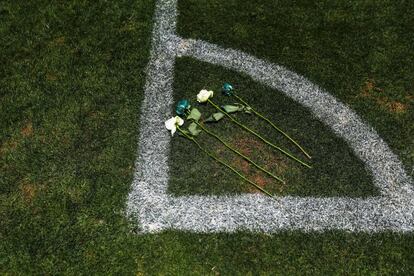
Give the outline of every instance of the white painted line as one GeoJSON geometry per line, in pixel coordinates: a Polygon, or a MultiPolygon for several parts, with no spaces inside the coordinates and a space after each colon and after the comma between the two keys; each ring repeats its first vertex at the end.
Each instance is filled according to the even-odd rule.
{"type": "Polygon", "coordinates": [[[144,233],[151,233],[169,229],[176,229],[199,232],[230,232],[242,230],[272,232],[283,230],[324,231],[330,229],[340,229],[348,231],[364,231],[368,232],[389,231],[405,232],[414,230],[414,199],[413,182],[405,172],[401,162],[374,130],[365,123],[351,109],[305,78],[284,68],[236,50],[226,49],[201,41],[181,38],[175,35],[175,29],[177,12],[175,0],[161,1],[157,3],[150,61],[141,118],[141,127],[136,172],[127,203],[127,214],[137,220],[144,233]],[[174,197],[166,193],[169,179],[168,160],[170,137],[168,132],[164,130],[163,123],[169,115],[173,101],[172,87],[174,68],[174,60],[178,56],[189,56],[202,61],[218,65],[249,75],[256,81],[278,90],[305,106],[320,120],[333,129],[336,134],[344,139],[373,175],[375,185],[380,188],[381,196],[364,199],[348,198],[280,197],[277,202],[261,194],[246,194],[235,196],[194,196],[174,197]]]}

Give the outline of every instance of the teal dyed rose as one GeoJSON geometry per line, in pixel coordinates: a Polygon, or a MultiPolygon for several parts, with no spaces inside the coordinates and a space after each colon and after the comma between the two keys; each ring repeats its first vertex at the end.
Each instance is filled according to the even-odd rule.
{"type": "Polygon", "coordinates": [[[175,111],[177,115],[182,116],[186,115],[186,114],[190,109],[191,106],[189,101],[186,99],[181,99],[183,100],[179,100],[176,106],[176,107],[175,111]]]}
{"type": "Polygon", "coordinates": [[[233,94],[233,90],[234,90],[232,85],[229,83],[224,83],[222,89],[222,94],[226,96],[231,96],[233,94]]]}

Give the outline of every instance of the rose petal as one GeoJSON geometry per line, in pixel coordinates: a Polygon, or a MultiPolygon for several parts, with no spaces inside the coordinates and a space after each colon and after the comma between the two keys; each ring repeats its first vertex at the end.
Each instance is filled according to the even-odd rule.
{"type": "Polygon", "coordinates": [[[166,121],[165,122],[165,127],[169,130],[171,130],[177,126],[175,126],[176,122],[176,118],[174,117],[172,118],[171,118],[166,121]]]}
{"type": "Polygon", "coordinates": [[[176,121],[176,125],[177,123],[180,127],[181,126],[184,124],[184,121],[181,117],[177,116],[175,117],[176,121]]]}

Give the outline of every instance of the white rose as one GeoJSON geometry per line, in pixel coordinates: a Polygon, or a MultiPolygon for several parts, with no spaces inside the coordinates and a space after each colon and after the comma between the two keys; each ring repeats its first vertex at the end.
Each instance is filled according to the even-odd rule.
{"type": "Polygon", "coordinates": [[[177,129],[177,126],[182,126],[184,124],[184,120],[178,116],[176,116],[169,119],[165,122],[165,127],[169,130],[171,131],[171,135],[173,136],[177,129]]]}
{"type": "Polygon", "coordinates": [[[203,103],[207,101],[208,99],[213,97],[213,91],[208,91],[204,89],[200,91],[197,95],[197,100],[199,103],[203,103]]]}

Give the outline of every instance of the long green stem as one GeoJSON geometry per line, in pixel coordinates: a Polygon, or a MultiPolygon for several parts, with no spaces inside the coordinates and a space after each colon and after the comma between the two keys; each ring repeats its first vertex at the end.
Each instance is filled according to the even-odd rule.
{"type": "Polygon", "coordinates": [[[236,149],[231,146],[221,138],[217,135],[206,128],[201,124],[196,121],[193,120],[196,124],[208,134],[215,138],[219,141],[225,146],[229,149],[243,158],[247,161],[249,162],[258,169],[264,172],[275,179],[283,183],[285,183],[285,181],[279,177],[268,171],[267,170],[256,163],[247,156],[243,154],[236,149]]]}
{"type": "Polygon", "coordinates": [[[280,151],[292,159],[305,166],[309,168],[311,168],[311,166],[303,161],[294,156],[285,150],[273,144],[254,131],[245,126],[235,119],[209,99],[208,98],[208,102],[212,105],[218,110],[227,116],[230,120],[239,126],[257,137],[270,146],[280,151]]]}
{"type": "Polygon", "coordinates": [[[217,162],[223,165],[229,169],[236,174],[245,181],[252,185],[267,195],[273,198],[273,195],[255,183],[251,181],[232,167],[220,159],[218,158],[210,152],[205,149],[192,137],[187,134],[178,127],[177,128],[180,132],[182,134],[188,139],[195,143],[198,147],[201,150],[206,154],[217,162]]]}
{"type": "Polygon", "coordinates": [[[278,127],[272,122],[267,118],[258,112],[253,108],[245,101],[240,97],[237,95],[233,93],[234,98],[235,97],[242,103],[246,106],[249,107],[252,112],[260,118],[264,120],[268,123],[275,129],[283,135],[299,148],[310,160],[311,158],[311,157],[298,143],[285,132],[278,127]]]}

